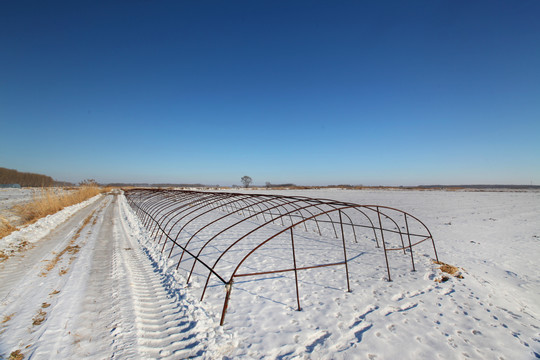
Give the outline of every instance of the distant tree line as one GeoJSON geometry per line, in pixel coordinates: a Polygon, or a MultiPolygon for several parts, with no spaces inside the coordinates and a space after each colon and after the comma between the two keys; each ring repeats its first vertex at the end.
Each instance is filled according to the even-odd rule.
{"type": "Polygon", "coordinates": [[[105,186],[118,187],[159,187],[163,188],[176,187],[184,187],[205,188],[218,188],[220,185],[208,185],[196,183],[192,184],[186,183],[128,183],[121,182],[117,183],[109,183],[105,186]]]}
{"type": "Polygon", "coordinates": [[[296,187],[296,184],[291,183],[277,184],[271,184],[270,182],[266,182],[265,185],[266,188],[283,188],[292,187],[296,187]]]}
{"type": "Polygon", "coordinates": [[[44,175],[32,173],[20,172],[16,170],[4,168],[0,168],[0,184],[18,184],[24,187],[47,187],[54,186],[55,182],[52,177],[44,175]]]}

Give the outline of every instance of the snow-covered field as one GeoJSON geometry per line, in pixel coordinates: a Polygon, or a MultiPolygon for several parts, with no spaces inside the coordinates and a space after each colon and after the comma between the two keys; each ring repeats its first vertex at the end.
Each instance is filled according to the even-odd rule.
{"type": "Polygon", "coordinates": [[[462,279],[452,277],[446,282],[436,282],[442,275],[432,261],[433,253],[428,245],[418,249],[415,273],[402,254],[392,254],[392,282],[386,281],[382,255],[361,242],[351,249],[351,293],[347,293],[342,268],[334,267],[299,271],[301,310],[297,312],[293,273],[281,273],[239,281],[234,284],[225,325],[219,326],[224,294],[223,286],[212,282],[203,302],[199,300],[207,273],[199,269],[188,287],[184,287],[186,273],[182,267],[176,272],[177,258],[166,259],[132,211],[123,196],[104,196],[73,212],[70,219],[60,213],[57,221],[48,219],[49,235],[28,230],[10,235],[0,243],[28,240],[35,245],[23,256],[15,255],[0,265],[0,358],[18,349],[31,358],[176,358],[367,359],[531,359],[540,357],[540,275],[537,264],[540,253],[540,192],[403,191],[293,190],[279,193],[395,207],[418,217],[428,226],[435,239],[440,260],[462,268],[462,279]],[[59,260],[57,267],[43,276],[44,267],[72,241],[78,251],[59,260]],[[42,322],[35,321],[41,312],[46,313],[42,322]]]}
{"type": "Polygon", "coordinates": [[[9,222],[15,225],[19,222],[19,218],[15,212],[11,211],[13,207],[17,205],[21,205],[31,201],[40,194],[40,189],[35,188],[31,188],[13,189],[9,188],[7,189],[0,189],[0,217],[5,219],[9,222]]]}
{"type": "Polygon", "coordinates": [[[39,195],[41,189],[37,188],[22,188],[18,189],[10,188],[5,189],[0,189],[0,211],[11,208],[11,207],[31,201],[35,196],[39,195]]]}

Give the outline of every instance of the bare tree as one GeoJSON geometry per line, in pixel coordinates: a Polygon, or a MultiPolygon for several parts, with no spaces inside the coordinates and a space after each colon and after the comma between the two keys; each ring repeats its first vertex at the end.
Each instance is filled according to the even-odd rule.
{"type": "Polygon", "coordinates": [[[96,180],[92,179],[85,179],[79,183],[79,186],[99,186],[99,185],[96,180]]]}
{"type": "Polygon", "coordinates": [[[241,181],[245,188],[248,188],[249,186],[252,182],[252,178],[248,176],[243,176],[241,179],[241,181]]]}
{"type": "Polygon", "coordinates": [[[266,186],[267,189],[271,188],[271,186],[272,186],[270,182],[266,182],[265,186],[266,186]]]}

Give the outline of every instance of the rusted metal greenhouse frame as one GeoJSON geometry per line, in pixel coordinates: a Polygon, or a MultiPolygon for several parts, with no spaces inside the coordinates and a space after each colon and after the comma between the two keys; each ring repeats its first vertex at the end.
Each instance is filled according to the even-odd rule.
{"type": "Polygon", "coordinates": [[[433,236],[425,224],[413,215],[398,209],[377,205],[361,205],[347,202],[298,196],[291,196],[179,190],[145,189],[133,189],[124,191],[128,202],[152,237],[161,248],[161,253],[165,252],[166,246],[171,246],[166,258],[171,258],[175,247],[182,250],[176,269],[178,269],[185,256],[189,256],[194,260],[186,282],[189,283],[197,263],[203,265],[209,272],[201,297],[203,301],[212,274],[226,286],[226,292],[220,324],[224,323],[233,284],[235,278],[287,272],[294,272],[297,307],[301,310],[297,271],[332,266],[344,266],[347,285],[347,291],[351,292],[344,226],[351,226],[354,240],[358,242],[355,228],[371,229],[378,249],[382,245],[388,278],[391,282],[391,275],[388,257],[388,251],[401,251],[405,254],[409,251],[413,270],[415,271],[413,247],[428,240],[432,243],[435,258],[438,262],[438,257],[433,236]],[[307,222],[313,222],[319,235],[322,236],[320,223],[330,224],[336,238],[341,237],[341,245],[343,249],[343,261],[298,267],[294,237],[294,227],[301,226],[308,232],[307,222]],[[250,256],[263,246],[280,235],[290,233],[292,262],[292,268],[278,269],[249,273],[239,273],[240,268],[250,256]],[[216,267],[225,254],[250,235],[261,229],[269,229],[271,224],[280,224],[282,229],[272,227],[274,233],[249,251],[238,263],[231,274],[218,274],[216,267]],[[200,259],[204,249],[214,241],[219,241],[219,236],[234,228],[238,229],[245,221],[257,221],[258,226],[250,230],[227,247],[211,265],[200,259]],[[211,228],[236,214],[240,216],[237,221],[215,231],[198,250],[187,250],[190,244],[203,230],[211,228]],[[218,216],[196,229],[185,243],[179,243],[179,238],[188,225],[194,224],[196,220],[213,212],[220,212],[218,216]],[[399,235],[401,246],[388,248],[385,233],[399,235]],[[420,234],[409,232],[409,224],[412,220],[426,232],[420,234]],[[354,222],[347,210],[352,211],[368,222],[364,223],[354,222]],[[400,221],[388,213],[398,213],[404,222],[403,231],[398,223],[400,221]],[[383,220],[391,223],[393,227],[383,226],[383,220]]]}

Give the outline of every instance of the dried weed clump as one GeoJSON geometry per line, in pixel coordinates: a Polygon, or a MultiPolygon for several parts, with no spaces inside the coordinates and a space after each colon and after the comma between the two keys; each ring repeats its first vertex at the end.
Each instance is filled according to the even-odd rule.
{"type": "MultiPolygon", "coordinates": [[[[68,245],[59,253],[51,260],[49,262],[40,275],[44,276],[53,269],[55,268],[55,267],[62,258],[65,253],[68,253],[73,255],[79,252],[80,248],[79,245],[68,245]]],[[[66,273],[65,271],[64,273],[60,275],[62,275],[66,273]]]]}
{"type": "Polygon", "coordinates": [[[4,324],[8,322],[12,319],[15,314],[16,313],[11,313],[13,314],[5,315],[0,323],[0,324],[4,324]]]}
{"type": "Polygon", "coordinates": [[[26,224],[34,222],[41,218],[55,213],[61,210],[65,207],[79,203],[108,190],[97,186],[81,186],[78,190],[67,192],[58,192],[57,189],[43,189],[40,196],[35,196],[32,202],[15,207],[15,212],[22,217],[26,224]]]}
{"type": "Polygon", "coordinates": [[[41,324],[45,320],[47,313],[40,309],[36,315],[32,320],[33,320],[33,325],[36,326],[41,324]]]}
{"type": "Polygon", "coordinates": [[[461,270],[457,267],[445,263],[440,261],[434,261],[435,264],[440,265],[439,269],[444,273],[440,279],[436,279],[435,281],[440,282],[444,282],[450,279],[448,276],[449,275],[463,280],[463,276],[461,270]]]}
{"type": "Polygon", "coordinates": [[[23,252],[28,249],[34,247],[34,245],[25,240],[21,241],[21,242],[7,250],[0,250],[0,263],[1,263],[9,258],[10,254],[14,254],[18,252],[20,253],[23,252]]]}
{"type": "Polygon", "coordinates": [[[2,238],[10,234],[14,231],[18,229],[17,228],[9,223],[9,221],[3,217],[0,216],[0,238],[2,238]]]}
{"type": "Polygon", "coordinates": [[[12,352],[11,353],[8,359],[9,360],[20,360],[24,359],[24,356],[20,350],[16,350],[12,352]]]}
{"type": "MultiPolygon", "coordinates": [[[[57,264],[61,261],[63,256],[66,254],[72,254],[68,266],[74,261],[76,255],[80,250],[80,246],[75,244],[75,242],[79,237],[82,231],[88,224],[91,220],[95,213],[95,209],[83,222],[74,235],[67,246],[60,252],[56,254],[54,258],[49,261],[47,265],[43,270],[40,276],[46,276],[48,272],[55,268],[57,264]]],[[[65,268],[60,270],[59,275],[64,275],[70,270],[65,268]]]]}

